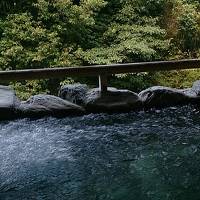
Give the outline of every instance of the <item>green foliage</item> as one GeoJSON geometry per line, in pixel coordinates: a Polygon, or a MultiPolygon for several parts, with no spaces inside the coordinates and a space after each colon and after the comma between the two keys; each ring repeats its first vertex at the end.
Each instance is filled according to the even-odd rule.
{"type": "Polygon", "coordinates": [[[183,6],[184,11],[179,18],[178,35],[177,35],[180,46],[182,51],[197,51],[200,47],[200,12],[197,12],[196,6],[192,5],[187,5],[187,4],[183,6]]]}
{"type": "Polygon", "coordinates": [[[60,82],[60,86],[63,86],[67,84],[74,84],[75,82],[72,78],[68,78],[60,82]]]}
{"type": "Polygon", "coordinates": [[[52,31],[56,31],[60,37],[63,47],[72,46],[81,46],[85,47],[86,43],[89,39],[88,33],[89,27],[94,26],[95,22],[93,17],[98,10],[106,4],[103,0],[87,0],[81,1],[81,6],[73,5],[72,1],[68,0],[51,1],[43,0],[38,0],[37,4],[34,4],[37,9],[37,20],[42,22],[44,26],[52,31]]]}
{"type": "MultiPolygon", "coordinates": [[[[106,63],[119,62],[126,62],[145,61],[149,61],[157,59],[161,59],[164,55],[164,51],[167,50],[168,45],[168,41],[164,40],[164,36],[165,32],[157,27],[153,27],[148,25],[144,26],[136,25],[128,26],[130,25],[123,25],[113,24],[107,31],[104,35],[106,38],[108,44],[112,43],[110,46],[105,48],[108,52],[112,52],[109,58],[111,61],[106,63]],[[117,58],[121,58],[112,61],[113,55],[117,58]]],[[[105,55],[110,55],[105,52],[105,55]]]]}
{"type": "Polygon", "coordinates": [[[27,100],[31,95],[35,95],[40,93],[49,93],[49,91],[46,87],[46,81],[44,80],[35,80],[33,81],[14,82],[10,84],[12,85],[9,85],[15,90],[18,97],[22,100],[27,100]]]}
{"type": "MultiPolygon", "coordinates": [[[[82,53],[84,61],[88,62],[90,64],[104,64],[128,62],[143,61],[148,61],[164,59],[168,52],[169,45],[169,41],[165,39],[166,35],[165,30],[160,28],[157,23],[158,19],[151,17],[146,17],[152,12],[154,12],[150,10],[150,3],[146,4],[141,1],[140,3],[144,5],[139,7],[139,1],[121,1],[120,10],[113,10],[116,12],[113,16],[113,20],[108,25],[106,30],[102,32],[101,41],[101,45],[98,47],[90,49],[82,53]],[[144,13],[138,8],[145,9],[147,11],[146,15],[140,13],[144,13]]],[[[155,6],[158,4],[154,4],[154,8],[155,6]]],[[[109,4],[106,6],[110,6],[109,4]]]]}
{"type": "Polygon", "coordinates": [[[27,9],[32,12],[34,13],[34,7],[32,5],[33,3],[37,1],[38,0],[27,0],[29,1],[25,0],[1,0],[0,3],[0,7],[1,13],[0,11],[0,16],[4,17],[10,14],[14,14],[15,12],[15,14],[23,12],[26,12],[27,10],[27,9]]]}
{"type": "Polygon", "coordinates": [[[78,56],[76,53],[78,46],[84,43],[84,39],[87,39],[87,27],[94,24],[93,14],[105,3],[101,0],[85,1],[79,6],[73,5],[70,0],[54,1],[38,0],[26,13],[10,14],[4,19],[0,20],[0,69],[6,70],[7,69],[15,69],[30,68],[60,66],[67,65],[67,66],[80,64],[78,56]],[[34,5],[37,14],[32,15],[30,11],[34,5]]]}
{"type": "Polygon", "coordinates": [[[177,88],[190,88],[195,80],[200,80],[200,70],[198,69],[194,70],[184,70],[180,71],[164,72],[158,72],[154,74],[154,83],[156,83],[156,85],[160,85],[172,87],[177,88]]]}
{"type": "Polygon", "coordinates": [[[167,20],[164,21],[168,21],[167,26],[166,28],[168,33],[168,37],[171,37],[171,52],[172,58],[197,58],[199,53],[198,54],[200,47],[200,2],[198,1],[193,0],[189,1],[183,0],[170,0],[170,4],[168,13],[166,12],[164,16],[167,20]]]}
{"type": "MultiPolygon", "coordinates": [[[[2,0],[0,3],[1,14],[0,15],[0,70],[35,68],[62,66],[76,66],[92,64],[104,64],[134,62],[188,58],[195,58],[200,57],[200,2],[197,0],[102,0],[81,0],[79,4],[75,4],[73,0],[12,0],[8,1],[2,0]]],[[[154,84],[159,84],[177,87],[189,86],[194,77],[199,78],[198,71],[167,73],[145,74],[132,74],[121,76],[111,78],[111,85],[138,91],[154,84]]],[[[20,83],[15,83],[14,86],[20,93],[22,98],[26,98],[31,94],[35,94],[41,92],[47,92],[54,93],[59,84],[59,80],[51,80],[49,81],[32,81],[20,83]]],[[[97,84],[93,79],[74,79],[73,81],[88,82],[86,83],[97,84]]],[[[71,80],[66,79],[62,84],[71,80]]]]}
{"type": "Polygon", "coordinates": [[[155,81],[149,73],[138,73],[136,74],[126,74],[113,76],[109,81],[110,85],[117,88],[122,89],[127,89],[136,92],[140,92],[142,90],[152,86],[153,84],[154,86],[154,81],[155,81]]]}
{"type": "Polygon", "coordinates": [[[128,1],[132,4],[134,4],[135,8],[135,9],[139,14],[141,16],[158,17],[161,16],[164,10],[165,6],[166,0],[147,0],[149,1],[143,0],[136,0],[130,1],[130,0],[128,1]]]}
{"type": "Polygon", "coordinates": [[[9,69],[14,69],[33,68],[39,66],[51,66],[57,63],[55,59],[59,57],[59,51],[60,39],[56,32],[51,32],[44,28],[38,23],[32,20],[32,17],[26,13],[20,14],[13,14],[8,16],[5,21],[1,23],[1,28],[2,26],[3,31],[1,35],[0,46],[0,68],[4,70],[9,69]]]}

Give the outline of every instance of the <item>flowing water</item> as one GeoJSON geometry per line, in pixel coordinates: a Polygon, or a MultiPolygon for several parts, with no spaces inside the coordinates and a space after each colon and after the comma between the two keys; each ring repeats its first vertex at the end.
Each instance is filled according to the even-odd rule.
{"type": "Polygon", "coordinates": [[[195,109],[191,107],[183,107],[181,108],[171,108],[155,111],[124,114],[92,114],[80,117],[59,119],[52,118],[48,118],[36,120],[30,120],[26,119],[0,123],[0,200],[119,200],[200,200],[200,113],[195,109]]]}

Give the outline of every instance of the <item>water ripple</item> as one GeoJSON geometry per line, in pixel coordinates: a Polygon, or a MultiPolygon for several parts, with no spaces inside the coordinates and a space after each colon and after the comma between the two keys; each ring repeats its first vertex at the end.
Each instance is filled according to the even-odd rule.
{"type": "Polygon", "coordinates": [[[198,200],[200,195],[200,173],[199,169],[200,163],[200,121],[199,112],[196,108],[186,106],[179,108],[169,108],[162,110],[154,110],[147,112],[143,112],[107,115],[109,114],[92,114],[80,117],[59,119],[51,118],[47,118],[36,120],[32,120],[26,119],[0,123],[0,199],[4,200],[24,200],[28,199],[49,200],[59,199],[76,200],[167,200],[198,200]]]}

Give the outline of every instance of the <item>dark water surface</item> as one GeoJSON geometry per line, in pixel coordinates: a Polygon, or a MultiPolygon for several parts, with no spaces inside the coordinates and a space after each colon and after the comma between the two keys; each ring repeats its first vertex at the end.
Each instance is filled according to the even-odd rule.
{"type": "Polygon", "coordinates": [[[181,108],[170,108],[158,111],[111,115],[105,114],[89,115],[81,117],[59,119],[51,118],[32,120],[25,119],[9,122],[0,122],[0,200],[96,200],[200,200],[200,113],[192,107],[183,107],[181,108]]]}

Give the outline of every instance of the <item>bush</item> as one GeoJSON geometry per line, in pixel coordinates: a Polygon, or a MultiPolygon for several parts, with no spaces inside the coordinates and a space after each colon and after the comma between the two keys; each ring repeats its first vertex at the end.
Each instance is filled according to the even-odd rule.
{"type": "Polygon", "coordinates": [[[200,80],[200,69],[195,69],[193,70],[184,70],[180,71],[162,72],[158,72],[154,74],[154,82],[158,85],[167,86],[177,88],[182,88],[180,89],[186,88],[190,88],[195,80],[200,80]]]}
{"type": "Polygon", "coordinates": [[[137,74],[128,74],[112,76],[109,81],[109,86],[115,87],[119,89],[126,89],[130,90],[134,92],[140,92],[140,91],[152,86],[154,84],[154,80],[151,78],[153,77],[148,74],[150,73],[139,73],[137,74]]]}
{"type": "Polygon", "coordinates": [[[35,95],[41,93],[45,93],[43,94],[49,93],[49,91],[46,87],[46,82],[45,80],[39,81],[40,80],[35,80],[33,81],[28,81],[16,82],[12,82],[10,86],[16,91],[16,95],[22,100],[27,100],[30,96],[35,95]]]}

